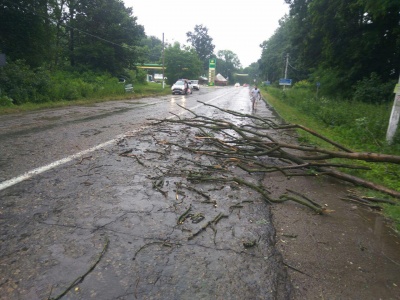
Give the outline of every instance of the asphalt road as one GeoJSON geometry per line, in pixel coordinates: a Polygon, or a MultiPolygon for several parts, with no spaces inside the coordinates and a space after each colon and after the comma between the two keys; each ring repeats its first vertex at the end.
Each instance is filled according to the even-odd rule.
{"type": "MultiPolygon", "coordinates": [[[[203,149],[202,132],[186,125],[167,122],[156,124],[155,119],[182,118],[193,116],[184,107],[200,115],[244,125],[249,119],[225,114],[216,108],[203,105],[200,101],[222,108],[269,118],[279,121],[269,108],[259,102],[255,112],[251,112],[248,89],[228,87],[224,88],[204,88],[188,96],[171,96],[103,103],[91,106],[56,109],[0,117],[0,299],[105,299],[399,299],[399,236],[391,232],[380,215],[353,204],[339,200],[353,187],[327,178],[288,177],[278,172],[266,175],[254,173],[250,175],[229,163],[219,170],[221,161],[186,149],[203,149]],[[223,177],[239,177],[253,184],[262,186],[276,198],[291,189],[329,208],[332,213],[317,215],[306,208],[290,202],[273,206],[267,205],[259,195],[245,186],[229,182],[208,181],[198,182],[189,179],[189,174],[205,174],[210,169],[223,177]]],[[[272,131],[267,134],[287,143],[294,142],[293,134],[272,131]]]]}
{"type": "MultiPolygon", "coordinates": [[[[252,113],[247,88],[204,88],[188,96],[171,96],[105,103],[87,107],[76,107],[0,117],[1,188],[0,259],[0,299],[290,299],[291,287],[282,258],[275,246],[275,235],[269,208],[262,199],[248,189],[232,184],[214,182],[194,183],[186,180],[186,172],[197,172],[198,164],[205,166],[215,164],[210,158],[204,158],[175,146],[167,145],[166,141],[191,147],[197,143],[193,130],[184,126],[163,124],[151,125],[148,119],[162,119],[190,113],[176,104],[210,117],[221,118],[223,114],[219,110],[200,104],[198,100],[244,113],[252,113]]],[[[245,173],[233,167],[225,172],[245,177],[245,173]]],[[[244,122],[241,118],[231,116],[229,121],[244,122]]],[[[265,107],[263,113],[272,114],[265,107]]]]}
{"type": "MultiPolygon", "coordinates": [[[[48,165],[57,161],[120,137],[128,132],[141,130],[149,118],[162,118],[171,116],[171,112],[178,115],[187,112],[178,105],[201,112],[201,106],[197,100],[217,104],[227,108],[237,104],[234,98],[242,92],[246,93],[244,89],[222,88],[211,89],[203,87],[189,96],[170,96],[102,103],[89,106],[83,106],[48,110],[10,115],[0,116],[0,182],[8,180],[21,175],[28,171],[48,165]]],[[[248,103],[242,103],[241,110],[249,110],[248,103]]]]}

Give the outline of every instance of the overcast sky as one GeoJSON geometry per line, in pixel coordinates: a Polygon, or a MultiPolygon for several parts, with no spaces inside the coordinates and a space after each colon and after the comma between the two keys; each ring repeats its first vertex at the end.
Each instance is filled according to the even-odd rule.
{"type": "Polygon", "coordinates": [[[190,1],[176,0],[124,0],[125,6],[133,8],[133,15],[138,18],[138,24],[144,25],[146,36],[157,36],[161,41],[163,32],[166,43],[172,43],[176,41],[186,45],[186,31],[194,32],[195,25],[202,25],[208,28],[208,34],[213,40],[215,47],[215,53],[219,50],[230,50],[237,55],[244,68],[261,58],[261,49],[259,45],[270,38],[278,27],[278,22],[289,10],[289,6],[282,0],[249,0],[245,1],[209,0],[190,1]]]}

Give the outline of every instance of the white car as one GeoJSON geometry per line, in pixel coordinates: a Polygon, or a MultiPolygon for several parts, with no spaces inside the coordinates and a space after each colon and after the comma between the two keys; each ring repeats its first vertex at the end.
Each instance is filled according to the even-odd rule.
{"type": "Polygon", "coordinates": [[[194,90],[193,89],[193,85],[191,80],[186,80],[189,86],[190,91],[194,90]]]}
{"type": "Polygon", "coordinates": [[[188,80],[180,79],[171,87],[172,94],[186,94],[185,91],[185,83],[186,81],[188,83],[188,88],[187,93],[192,93],[191,85],[190,85],[187,81],[188,80]]]}
{"type": "Polygon", "coordinates": [[[199,81],[197,80],[190,80],[192,84],[192,89],[197,90],[199,90],[199,81]]]}
{"type": "Polygon", "coordinates": [[[233,86],[238,87],[240,87],[240,85],[241,84],[237,83],[233,86]]]}

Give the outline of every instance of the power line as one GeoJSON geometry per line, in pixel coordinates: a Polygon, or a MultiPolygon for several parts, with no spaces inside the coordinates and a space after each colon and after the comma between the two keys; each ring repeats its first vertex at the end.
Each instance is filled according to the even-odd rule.
{"type": "Polygon", "coordinates": [[[294,70],[298,72],[302,72],[299,70],[298,70],[291,65],[289,61],[288,60],[288,65],[294,70]]]}

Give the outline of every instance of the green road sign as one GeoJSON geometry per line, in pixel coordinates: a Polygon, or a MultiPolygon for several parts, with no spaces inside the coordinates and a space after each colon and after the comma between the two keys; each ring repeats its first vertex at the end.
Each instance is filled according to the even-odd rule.
{"type": "Polygon", "coordinates": [[[209,71],[209,81],[208,85],[210,86],[214,86],[215,84],[215,68],[210,68],[209,71]]]}
{"type": "Polygon", "coordinates": [[[216,67],[216,59],[210,59],[209,62],[209,68],[211,69],[215,69],[216,67]]]}

